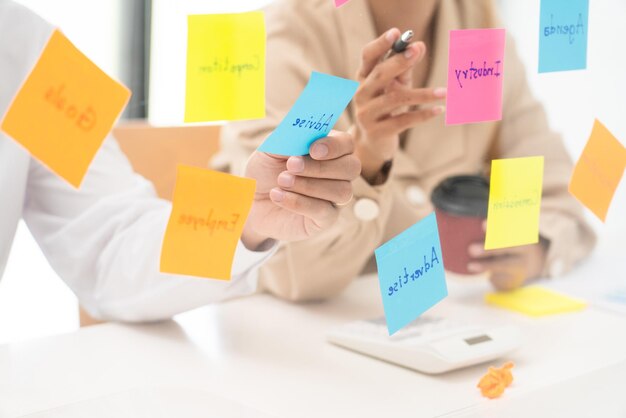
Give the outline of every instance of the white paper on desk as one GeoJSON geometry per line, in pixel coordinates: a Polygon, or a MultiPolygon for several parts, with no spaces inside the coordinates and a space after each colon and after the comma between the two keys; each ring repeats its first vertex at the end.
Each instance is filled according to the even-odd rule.
{"type": "Polygon", "coordinates": [[[160,387],[156,388],[145,388],[125,391],[60,407],[45,411],[22,416],[22,418],[163,418],[179,417],[192,418],[269,418],[270,416],[240,403],[210,393],[195,389],[175,387],[160,387]]]}

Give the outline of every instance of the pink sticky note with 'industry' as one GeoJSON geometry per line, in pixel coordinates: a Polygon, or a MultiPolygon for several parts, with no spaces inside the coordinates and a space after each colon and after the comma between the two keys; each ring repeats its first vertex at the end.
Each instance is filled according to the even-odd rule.
{"type": "Polygon", "coordinates": [[[446,109],[446,125],[452,125],[500,120],[502,116],[502,99],[504,68],[505,29],[474,29],[470,30],[450,30],[448,77],[448,89],[446,109]]]}
{"type": "Polygon", "coordinates": [[[338,7],[342,6],[343,5],[349,1],[350,0],[334,0],[335,6],[338,7]]]}

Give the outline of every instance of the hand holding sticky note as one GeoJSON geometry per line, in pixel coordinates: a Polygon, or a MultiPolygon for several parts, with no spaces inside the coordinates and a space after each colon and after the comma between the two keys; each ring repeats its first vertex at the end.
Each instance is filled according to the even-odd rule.
{"type": "Polygon", "coordinates": [[[626,149],[611,133],[606,127],[596,120],[590,137],[580,158],[575,167],[569,186],[569,192],[593,212],[600,220],[605,221],[607,213],[615,192],[621,180],[626,164],[626,149]]]}
{"type": "Polygon", "coordinates": [[[544,157],[526,157],[524,158],[517,158],[494,160],[492,162],[485,248],[487,250],[517,246],[537,243],[539,239],[538,229],[541,203],[544,157]]]}
{"type": "Polygon", "coordinates": [[[578,299],[567,296],[539,286],[529,286],[506,292],[490,293],[485,296],[485,300],[489,303],[503,308],[525,314],[526,315],[536,317],[569,312],[579,311],[583,309],[587,306],[586,302],[578,299]]]}
{"type": "Polygon", "coordinates": [[[162,246],[160,272],[227,280],[230,280],[232,263],[236,248],[253,201],[256,182],[251,179],[243,178],[210,170],[180,165],[178,170],[173,199],[172,210],[162,246]]]}
{"type": "Polygon", "coordinates": [[[501,120],[502,116],[502,100],[504,63],[505,29],[473,29],[471,30],[454,30],[450,31],[446,124],[451,125],[501,120]]]}
{"type": "Polygon", "coordinates": [[[388,330],[390,335],[404,327],[447,296],[447,289],[439,236],[435,214],[432,213],[377,249],[375,251],[380,286],[388,330]]]}
{"type": "Polygon", "coordinates": [[[194,15],[188,16],[188,37],[185,115],[185,122],[197,122],[227,120],[256,119],[265,117],[265,53],[266,41],[264,15],[261,11],[236,14],[194,15]]]}
{"type": "Polygon", "coordinates": [[[259,148],[259,151],[286,156],[308,155],[311,143],[326,136],[330,132],[356,92],[359,84],[354,81],[317,72],[313,72],[307,85],[285,118],[259,148]]]}
{"type": "Polygon", "coordinates": [[[75,187],[79,187],[90,164],[130,97],[130,90],[108,76],[86,57],[60,32],[60,31],[54,30],[37,63],[13,101],[0,126],[3,131],[23,146],[38,160],[75,187]]]}
{"type": "Polygon", "coordinates": [[[541,0],[539,42],[539,73],[585,69],[587,64],[588,25],[589,5],[589,0],[541,0]]]}

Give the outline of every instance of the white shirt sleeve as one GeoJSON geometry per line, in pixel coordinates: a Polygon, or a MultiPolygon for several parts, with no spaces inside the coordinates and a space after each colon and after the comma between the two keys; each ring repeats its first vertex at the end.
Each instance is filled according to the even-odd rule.
{"type": "Polygon", "coordinates": [[[128,321],[154,321],[168,318],[175,314],[213,302],[249,294],[257,290],[257,269],[275,250],[276,244],[269,251],[251,252],[240,242],[237,248],[230,281],[225,281],[164,274],[159,272],[161,244],[171,209],[171,203],[156,197],[152,184],[133,172],[131,166],[113,139],[108,138],[96,156],[79,190],[74,189],[36,161],[31,162],[24,212],[25,221],[53,268],[77,295],[84,308],[97,318],[128,321]]]}

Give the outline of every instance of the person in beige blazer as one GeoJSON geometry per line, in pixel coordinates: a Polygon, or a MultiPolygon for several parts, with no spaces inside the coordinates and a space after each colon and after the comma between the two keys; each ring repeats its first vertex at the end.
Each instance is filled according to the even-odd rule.
{"type": "MultiPolygon", "coordinates": [[[[266,9],[267,29],[267,115],[265,119],[232,123],[222,131],[223,152],[214,162],[216,166],[226,163],[232,172],[240,172],[248,156],[281,121],[305,86],[312,70],[347,78],[356,78],[361,84],[352,102],[334,128],[354,133],[357,153],[363,165],[362,175],[353,183],[354,197],[342,209],[339,221],[334,227],[312,238],[285,244],[261,270],[261,287],[278,296],[295,301],[323,299],[339,293],[371,263],[374,249],[433,211],[429,197],[433,188],[446,177],[458,174],[487,174],[491,159],[541,155],[546,157],[539,244],[486,252],[479,242],[467,249],[472,257],[467,269],[477,273],[488,272],[494,285],[501,289],[516,287],[535,277],[561,275],[590,253],[595,243],[595,236],[584,220],[581,209],[566,189],[573,165],[559,136],[550,130],[544,110],[532,95],[512,38],[506,40],[503,112],[502,121],[446,127],[442,113],[446,91],[449,29],[500,27],[491,0],[352,0],[341,8],[334,8],[332,0],[277,0],[266,9]],[[400,35],[400,28],[414,30],[417,40],[405,52],[385,61],[381,59],[400,35]]],[[[283,190],[297,190],[299,184],[286,172],[277,182],[283,190]]]]}

